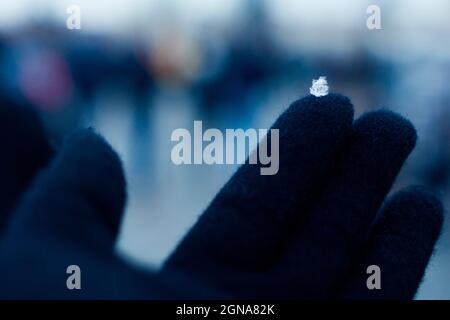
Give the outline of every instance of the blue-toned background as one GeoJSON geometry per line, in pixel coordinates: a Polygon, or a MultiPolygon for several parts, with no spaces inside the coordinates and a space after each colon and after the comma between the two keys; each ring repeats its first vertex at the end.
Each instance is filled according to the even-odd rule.
{"type": "MultiPolygon", "coordinates": [[[[358,113],[382,107],[391,108],[410,118],[419,132],[418,145],[398,179],[395,189],[406,184],[423,184],[442,194],[448,209],[450,205],[450,22],[450,2],[446,0],[402,0],[390,1],[340,0],[99,0],[2,0],[0,4],[0,83],[21,98],[29,100],[41,113],[49,134],[55,143],[76,127],[92,125],[105,135],[123,158],[129,186],[129,200],[117,249],[123,256],[137,264],[157,268],[236,168],[232,166],[175,166],[170,159],[172,144],[169,137],[174,129],[184,127],[191,129],[194,120],[203,120],[204,127],[229,128],[266,128],[295,99],[308,93],[313,78],[327,76],[331,90],[351,97],[358,113]],[[381,7],[382,30],[368,30],[366,9],[372,3],[381,7]],[[80,5],[82,30],[66,29],[67,7],[72,4],[80,5]]],[[[447,216],[446,226],[417,298],[450,298],[450,235],[447,216]]]]}

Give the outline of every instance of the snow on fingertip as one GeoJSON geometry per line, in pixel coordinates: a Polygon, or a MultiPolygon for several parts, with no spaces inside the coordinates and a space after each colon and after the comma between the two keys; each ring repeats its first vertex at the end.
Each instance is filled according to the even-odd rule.
{"type": "Polygon", "coordinates": [[[329,89],[327,81],[325,76],[322,76],[318,78],[320,79],[313,79],[311,89],[310,87],[310,91],[311,95],[313,95],[317,97],[320,97],[328,95],[329,91],[329,89]]]}

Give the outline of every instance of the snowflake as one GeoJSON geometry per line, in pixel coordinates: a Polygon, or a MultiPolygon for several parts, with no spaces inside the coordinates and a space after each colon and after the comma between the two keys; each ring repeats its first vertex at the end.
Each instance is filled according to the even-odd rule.
{"type": "Polygon", "coordinates": [[[310,93],[315,96],[318,97],[320,97],[328,95],[328,91],[329,89],[325,75],[318,78],[320,79],[315,80],[315,78],[312,82],[312,86],[310,89],[310,93]]]}

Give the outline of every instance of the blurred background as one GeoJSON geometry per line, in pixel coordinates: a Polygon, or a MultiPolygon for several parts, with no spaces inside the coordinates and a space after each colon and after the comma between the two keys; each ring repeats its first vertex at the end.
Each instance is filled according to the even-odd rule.
{"type": "MultiPolygon", "coordinates": [[[[352,98],[357,114],[382,107],[397,111],[411,119],[419,132],[418,145],[398,179],[394,189],[413,183],[427,186],[441,194],[448,209],[450,205],[450,38],[450,2],[446,0],[373,0],[214,0],[2,0],[0,4],[0,86],[19,100],[25,100],[40,111],[52,143],[59,144],[63,136],[79,127],[93,126],[109,140],[123,158],[128,184],[128,203],[117,248],[118,253],[143,268],[158,268],[221,187],[235,170],[236,166],[175,166],[170,159],[172,131],[177,128],[192,128],[193,120],[202,120],[204,128],[268,128],[274,120],[292,101],[309,93],[312,79],[326,75],[331,91],[344,94],[352,98]],[[370,30],[366,27],[367,7],[372,4],[381,7],[381,30],[370,30]],[[66,26],[69,5],[78,5],[81,10],[81,30],[69,30],[66,26]]],[[[450,233],[447,216],[444,230],[417,299],[450,299],[450,233]]]]}

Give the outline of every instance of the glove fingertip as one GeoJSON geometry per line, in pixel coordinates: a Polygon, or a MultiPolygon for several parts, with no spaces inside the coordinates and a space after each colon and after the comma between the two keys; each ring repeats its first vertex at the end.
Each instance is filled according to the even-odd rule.
{"type": "Polygon", "coordinates": [[[341,296],[347,299],[412,299],[417,291],[425,272],[443,223],[443,207],[441,201],[433,194],[420,187],[409,187],[392,195],[384,205],[374,226],[371,236],[359,263],[357,263],[345,287],[341,296]],[[367,283],[369,276],[365,269],[374,264],[380,268],[382,275],[378,290],[369,289],[367,283]]]}
{"type": "Polygon", "coordinates": [[[76,131],[68,139],[61,151],[60,162],[62,168],[63,166],[68,174],[71,170],[74,179],[67,179],[66,181],[80,187],[85,191],[95,197],[97,203],[103,211],[109,212],[113,217],[113,222],[116,228],[126,200],[126,182],[122,165],[119,155],[113,149],[103,137],[98,134],[91,128],[76,131]]]}
{"type": "MultiPolygon", "coordinates": [[[[440,199],[434,194],[428,191],[424,187],[418,186],[412,186],[400,191],[393,195],[391,199],[384,205],[384,214],[389,223],[384,223],[385,232],[390,232],[394,230],[399,234],[410,234],[408,226],[413,225],[420,225],[420,228],[414,228],[417,239],[429,239],[433,244],[438,237],[442,228],[444,217],[444,208],[440,199]]],[[[421,245],[422,241],[417,241],[417,245],[421,245]]]]}
{"type": "Polygon", "coordinates": [[[59,229],[71,222],[73,230],[79,227],[87,230],[86,224],[90,224],[92,231],[97,221],[106,226],[110,233],[115,237],[119,228],[126,199],[125,180],[124,174],[119,156],[103,138],[91,130],[83,129],[76,132],[67,139],[50,164],[36,179],[30,189],[25,195],[17,213],[18,217],[22,216],[31,219],[28,224],[42,225],[46,228],[59,229]],[[43,217],[45,217],[47,225],[42,224],[43,217]]]}
{"type": "Polygon", "coordinates": [[[360,117],[355,123],[355,131],[359,134],[363,134],[373,136],[378,140],[383,141],[382,145],[384,150],[390,148],[400,150],[405,150],[402,153],[408,154],[415,146],[417,139],[417,135],[416,130],[411,122],[397,113],[387,110],[383,109],[367,113],[360,117]]]}
{"type": "Polygon", "coordinates": [[[304,113],[311,113],[310,119],[314,119],[313,123],[329,123],[330,128],[338,128],[342,126],[346,127],[350,127],[353,121],[354,109],[350,99],[342,95],[333,93],[322,97],[317,97],[310,95],[304,97],[292,103],[288,110],[280,117],[275,126],[280,128],[292,126],[298,126],[298,122],[294,120],[297,118],[301,122],[304,117],[304,113]]]}

